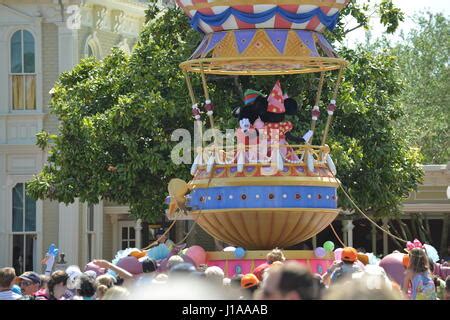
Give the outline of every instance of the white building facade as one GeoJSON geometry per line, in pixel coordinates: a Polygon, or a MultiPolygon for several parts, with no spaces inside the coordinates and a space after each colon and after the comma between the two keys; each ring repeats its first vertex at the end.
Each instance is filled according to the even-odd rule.
{"type": "Polygon", "coordinates": [[[101,202],[97,205],[91,206],[77,201],[69,206],[48,201],[34,201],[25,194],[25,185],[42,167],[46,160],[46,154],[35,145],[37,133],[42,130],[57,132],[58,120],[49,113],[50,91],[59,74],[70,69],[86,56],[94,56],[100,59],[107,55],[115,45],[129,54],[145,21],[146,3],[132,0],[40,0],[34,1],[0,0],[0,266],[14,266],[18,274],[28,270],[41,271],[41,262],[50,244],[54,243],[65,253],[67,262],[81,265],[94,258],[111,257],[115,251],[121,248],[121,244],[138,245],[140,223],[130,218],[126,207],[117,207],[101,202]]]}

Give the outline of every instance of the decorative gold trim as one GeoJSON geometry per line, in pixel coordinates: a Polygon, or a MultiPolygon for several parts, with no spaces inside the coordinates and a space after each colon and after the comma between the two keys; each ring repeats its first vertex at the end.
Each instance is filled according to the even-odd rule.
{"type": "Polygon", "coordinates": [[[203,68],[203,72],[207,74],[244,75],[278,75],[295,74],[310,73],[337,70],[346,66],[348,62],[341,58],[317,57],[281,56],[255,57],[233,57],[211,58],[203,58],[190,60],[180,63],[181,70],[197,73],[201,73],[203,68]],[[240,70],[235,70],[226,68],[234,64],[255,63],[266,65],[272,62],[277,64],[292,65],[290,69],[240,70]],[[298,64],[298,68],[292,67],[298,64]]]}
{"type": "MultiPolygon", "coordinates": [[[[246,251],[244,258],[239,258],[235,257],[233,252],[229,252],[215,251],[207,252],[207,259],[210,260],[257,260],[265,260],[267,255],[271,250],[252,250],[250,251],[246,251]]],[[[285,255],[286,259],[304,259],[327,260],[334,259],[333,253],[327,253],[324,258],[319,258],[315,256],[314,251],[310,250],[283,250],[283,254],[285,255]]]]}
{"type": "Polygon", "coordinates": [[[340,10],[346,7],[348,3],[342,3],[332,2],[325,0],[216,0],[209,2],[199,3],[192,5],[181,7],[186,11],[203,9],[218,6],[230,6],[257,5],[262,5],[266,4],[275,5],[313,5],[325,7],[334,8],[340,10]]]}
{"type": "Polygon", "coordinates": [[[254,178],[246,177],[224,178],[212,178],[208,185],[209,179],[193,180],[189,183],[192,189],[206,187],[229,186],[256,186],[267,185],[271,186],[278,185],[276,186],[285,185],[310,186],[321,186],[338,187],[340,183],[338,179],[327,177],[282,177],[276,176],[274,177],[263,176],[259,177],[252,177],[254,178]]]}
{"type": "Polygon", "coordinates": [[[282,212],[286,211],[303,213],[301,212],[317,212],[317,214],[335,214],[339,212],[339,209],[321,208],[309,208],[295,207],[293,208],[239,208],[217,209],[211,209],[195,210],[190,212],[192,216],[197,215],[211,214],[224,213],[228,213],[232,211],[245,212],[256,212],[254,211],[262,212],[266,212],[264,211],[270,212],[275,211],[282,212]]]}

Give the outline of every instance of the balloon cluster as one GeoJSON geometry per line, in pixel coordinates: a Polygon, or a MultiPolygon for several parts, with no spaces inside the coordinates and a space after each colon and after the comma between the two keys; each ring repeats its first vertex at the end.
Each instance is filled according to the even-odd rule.
{"type": "Polygon", "coordinates": [[[182,257],[184,261],[192,264],[198,267],[203,264],[206,264],[207,257],[206,252],[202,247],[195,245],[188,248],[184,248],[185,245],[176,246],[171,250],[164,244],[159,244],[159,245],[147,251],[134,248],[128,248],[118,252],[112,262],[114,264],[133,274],[138,274],[143,273],[143,262],[147,259],[152,259],[156,261],[158,265],[158,270],[162,272],[167,271],[169,258],[174,255],[178,255],[182,257]]]}
{"type": "Polygon", "coordinates": [[[239,259],[244,258],[246,254],[246,250],[245,249],[241,247],[236,247],[230,246],[223,249],[224,252],[233,252],[234,256],[239,259]]]}
{"type": "Polygon", "coordinates": [[[323,247],[317,247],[314,251],[315,256],[319,258],[323,258],[325,257],[327,253],[332,253],[335,247],[334,243],[331,241],[326,241],[323,245],[323,247]]]}

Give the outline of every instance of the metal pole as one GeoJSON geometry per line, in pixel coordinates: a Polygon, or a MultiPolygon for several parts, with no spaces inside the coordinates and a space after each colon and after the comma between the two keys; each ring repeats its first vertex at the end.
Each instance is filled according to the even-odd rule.
{"type": "MultiPolygon", "coordinates": [[[[324,145],[331,125],[332,119],[334,113],[334,109],[329,108],[327,121],[322,139],[321,144],[322,145],[324,145]]],[[[330,104],[335,106],[338,92],[343,73],[344,67],[341,67],[339,71],[338,77],[334,90],[333,94],[332,99],[330,102],[330,104]]]]}
{"type": "MultiPolygon", "coordinates": [[[[311,131],[315,132],[316,122],[320,113],[319,109],[319,105],[324,81],[325,72],[321,72],[321,74],[317,93],[314,107],[312,113],[313,113],[312,118],[311,127],[311,131]]],[[[309,143],[311,143],[313,138],[313,134],[308,142],[309,143]]]]}

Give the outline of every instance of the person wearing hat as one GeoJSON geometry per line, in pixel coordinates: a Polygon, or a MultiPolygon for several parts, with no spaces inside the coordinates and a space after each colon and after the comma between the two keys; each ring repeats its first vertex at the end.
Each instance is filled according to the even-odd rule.
{"type": "Polygon", "coordinates": [[[345,247],[342,251],[341,260],[343,261],[339,262],[335,261],[331,267],[327,271],[327,275],[331,276],[330,280],[332,284],[337,282],[344,278],[351,278],[351,274],[358,272],[362,272],[363,270],[359,264],[357,264],[358,257],[358,253],[355,248],[349,247],[345,247]]]}
{"type": "Polygon", "coordinates": [[[260,282],[256,275],[252,273],[251,273],[244,275],[241,279],[241,286],[243,290],[244,288],[244,292],[248,293],[249,300],[250,298],[251,300],[254,294],[254,293],[259,287],[260,282]]]}
{"type": "Polygon", "coordinates": [[[19,284],[22,294],[22,300],[32,300],[34,299],[34,295],[39,289],[41,284],[41,280],[39,275],[37,273],[33,272],[26,272],[24,273],[18,277],[19,284]]]}

